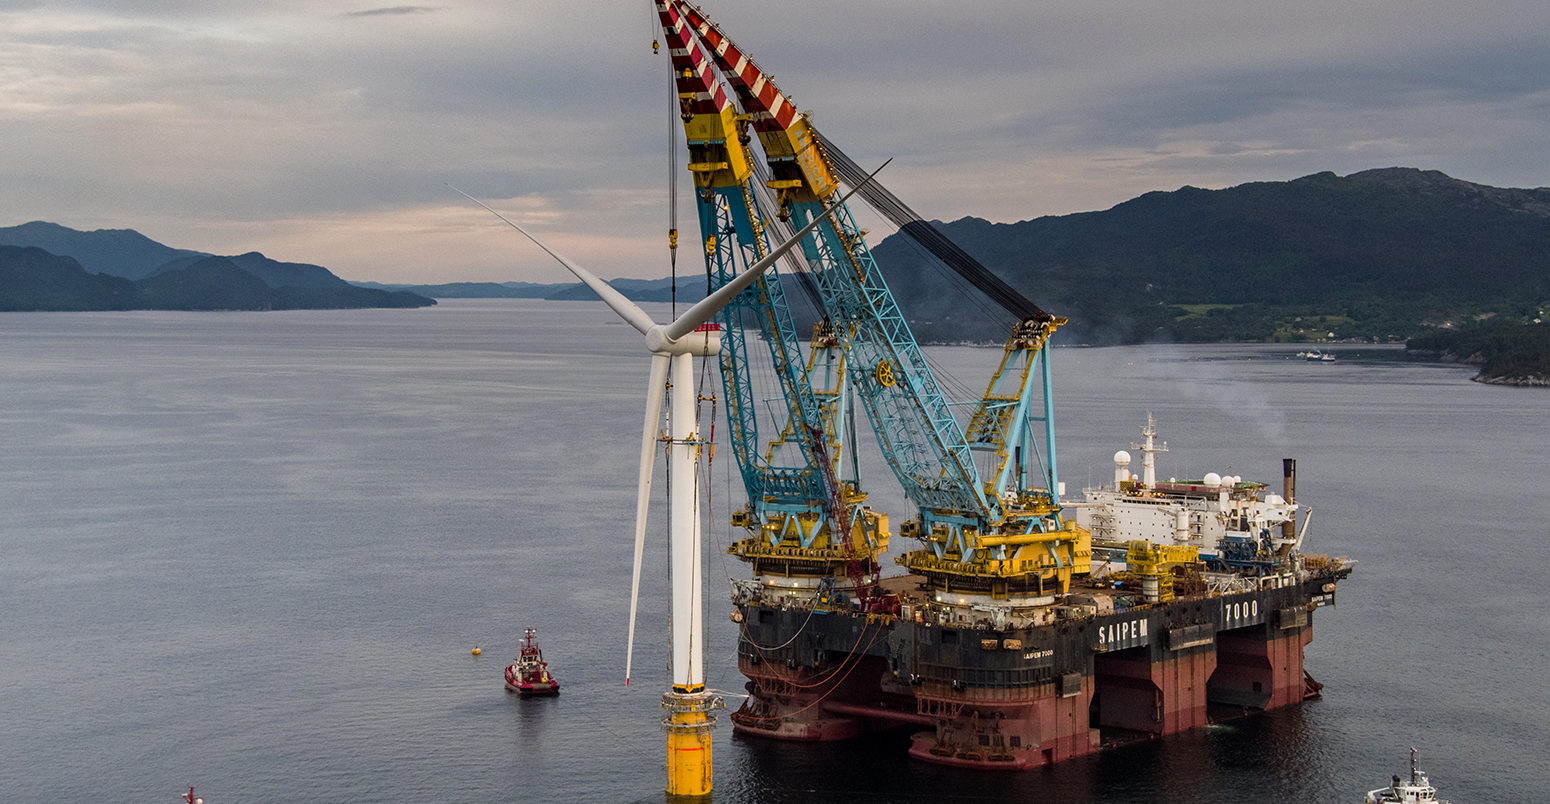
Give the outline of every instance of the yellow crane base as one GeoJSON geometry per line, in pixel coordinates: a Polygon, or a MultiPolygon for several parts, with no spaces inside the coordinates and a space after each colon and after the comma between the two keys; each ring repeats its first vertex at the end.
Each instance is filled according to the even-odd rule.
{"type": "Polygon", "coordinates": [[[662,720],[666,733],[667,795],[681,797],[707,796],[712,792],[713,778],[712,747],[712,729],[717,719],[709,712],[724,707],[724,699],[705,691],[702,686],[692,693],[677,687],[663,696],[662,706],[668,713],[662,720]]]}

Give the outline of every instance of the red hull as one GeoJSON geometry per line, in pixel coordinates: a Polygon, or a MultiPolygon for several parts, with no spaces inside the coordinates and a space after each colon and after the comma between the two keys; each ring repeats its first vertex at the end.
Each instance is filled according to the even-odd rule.
{"type": "Polygon", "coordinates": [[[909,753],[912,758],[932,763],[985,770],[1021,770],[1059,762],[1100,749],[1099,729],[1089,727],[1089,709],[1092,696],[1091,685],[1086,679],[1078,690],[1067,690],[1063,697],[1054,683],[1031,688],[996,690],[953,690],[950,685],[925,683],[920,690],[921,709],[938,715],[935,730],[915,735],[909,753]]]}
{"type": "MultiPolygon", "coordinates": [[[[942,715],[934,732],[921,732],[913,739],[909,756],[926,762],[978,769],[1018,770],[1053,764],[1114,745],[1175,734],[1210,724],[1209,704],[1222,719],[1295,705],[1307,696],[1302,648],[1312,640],[1311,626],[1298,632],[1268,637],[1262,628],[1243,634],[1219,633],[1217,651],[1205,649],[1154,662],[1141,650],[1095,656],[1094,676],[1082,679],[1080,691],[1063,699],[1055,693],[1057,685],[1044,685],[1045,693],[1024,702],[987,700],[982,690],[938,690],[934,706],[942,715]]],[[[920,695],[924,712],[927,690],[920,695]]],[[[999,695],[1013,698],[1011,689],[999,695]]]]}
{"type": "Polygon", "coordinates": [[[542,687],[532,686],[524,686],[507,683],[505,686],[508,691],[517,693],[524,696],[535,696],[558,695],[560,690],[558,684],[554,684],[542,687]]]}
{"type": "Polygon", "coordinates": [[[508,691],[515,692],[524,696],[549,695],[557,695],[560,690],[559,682],[550,677],[548,681],[521,679],[516,672],[517,665],[513,664],[506,669],[506,681],[505,686],[508,691]]]}
{"type": "MultiPolygon", "coordinates": [[[[753,663],[742,657],[739,669],[745,676],[756,681],[764,696],[746,698],[741,708],[730,716],[736,732],[767,738],[797,741],[826,741],[848,739],[875,728],[884,717],[857,717],[854,710],[835,712],[839,704],[876,699],[880,679],[886,675],[886,664],[878,657],[858,656],[840,666],[818,670],[807,668],[787,668],[767,662],[753,663]]],[[[906,700],[910,712],[914,705],[906,700]]]]}

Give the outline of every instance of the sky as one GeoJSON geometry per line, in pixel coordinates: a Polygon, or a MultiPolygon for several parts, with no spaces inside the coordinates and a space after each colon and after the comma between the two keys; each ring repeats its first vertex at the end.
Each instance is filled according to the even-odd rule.
{"type": "MultiPolygon", "coordinates": [[[[671,107],[667,53],[652,55],[657,20],[649,0],[441,0],[419,6],[321,0],[0,0],[0,227],[41,219],[78,229],[129,228],[171,246],[224,254],[260,251],[277,260],[322,264],[347,280],[387,282],[570,281],[562,268],[448,185],[478,196],[602,277],[666,277],[670,152],[684,137],[671,107]]],[[[988,0],[951,3],[916,0],[703,0],[701,7],[845,153],[866,167],[893,158],[880,180],[926,218],[1014,221],[1109,208],[1148,191],[1233,185],[1394,166],[1434,169],[1468,181],[1513,188],[1550,186],[1550,4],[1540,0],[1171,0],[988,0]]],[[[692,205],[680,203],[679,230],[696,232],[692,205]]]]}

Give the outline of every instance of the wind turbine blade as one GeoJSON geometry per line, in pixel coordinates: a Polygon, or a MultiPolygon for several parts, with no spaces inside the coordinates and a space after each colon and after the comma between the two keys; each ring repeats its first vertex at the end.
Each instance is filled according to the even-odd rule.
{"type": "Polygon", "coordinates": [[[490,212],[526,237],[559,262],[591,289],[617,314],[629,324],[643,334],[655,325],[647,313],[606,282],[557,252],[536,236],[530,233],[478,199],[456,187],[449,184],[447,186],[490,212]]]}
{"type": "Polygon", "coordinates": [[[638,474],[637,505],[626,663],[626,686],[628,686],[631,675],[635,627],[637,615],[639,588],[642,567],[646,520],[665,382],[670,359],[667,354],[657,353],[652,356],[638,474]]]}
{"type": "Polygon", "coordinates": [[[838,200],[791,237],[741,274],[687,310],[674,321],[663,328],[669,340],[676,340],[686,335],[708,321],[733,299],[756,280],[759,275],[789,250],[799,244],[804,237],[839,208],[862,187],[869,183],[891,160],[890,158],[838,200]]]}

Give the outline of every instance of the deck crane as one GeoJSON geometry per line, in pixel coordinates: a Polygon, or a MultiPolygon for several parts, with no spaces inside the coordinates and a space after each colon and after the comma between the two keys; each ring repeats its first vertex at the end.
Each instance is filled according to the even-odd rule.
{"type": "MultiPolygon", "coordinates": [[[[846,433],[849,376],[840,338],[827,326],[815,327],[805,362],[780,279],[772,272],[725,309],[721,363],[731,447],[748,494],[749,506],[733,515],[733,522],[755,534],[732,545],[731,551],[754,565],[754,573],[774,591],[807,601],[834,587],[866,590],[876,581],[879,555],[888,548],[888,520],[865,505],[866,497],[856,482],[843,482],[839,471],[846,433]],[[749,343],[741,327],[750,318],[757,322],[780,388],[782,416],[761,444],[758,390],[754,385],[749,343]]],[[[738,110],[714,71],[712,57],[685,20],[682,5],[658,0],[656,6],[673,72],[687,144],[710,285],[716,288],[767,252],[771,213],[762,193],[746,130],[753,117],[738,110]]]]}
{"type": "MultiPolygon", "coordinates": [[[[884,456],[919,514],[899,532],[925,543],[895,559],[944,597],[996,607],[1033,605],[1068,589],[1072,575],[1088,571],[1090,549],[1087,535],[1060,517],[1053,433],[1050,365],[1045,345],[1064,320],[1040,313],[1020,320],[1005,343],[1002,362],[965,428],[955,417],[847,208],[841,208],[803,243],[803,251],[884,456]],[[1045,466],[1038,483],[1030,482],[1029,465],[1037,459],[1045,466]],[[1042,435],[1032,424],[1043,421],[1042,435]]],[[[681,21],[731,85],[764,152],[779,207],[775,219],[802,226],[836,197],[840,181],[818,132],[758,66],[698,9],[682,0],[658,0],[664,23],[681,21]]]]}

